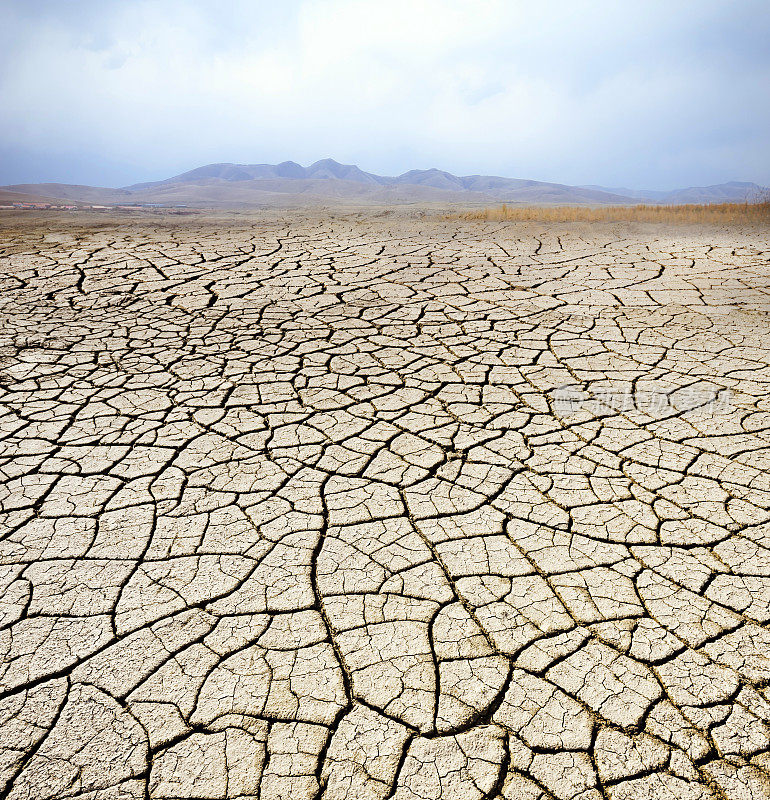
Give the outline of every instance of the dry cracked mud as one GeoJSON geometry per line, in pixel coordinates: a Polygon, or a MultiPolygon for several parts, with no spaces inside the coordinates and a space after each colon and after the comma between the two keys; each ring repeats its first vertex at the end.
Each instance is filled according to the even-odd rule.
{"type": "Polygon", "coordinates": [[[770,247],[765,231],[597,225],[580,227],[296,215],[241,221],[8,227],[0,239],[1,557],[0,799],[171,800],[343,800],[667,800],[767,798],[770,794],[770,247]]]}

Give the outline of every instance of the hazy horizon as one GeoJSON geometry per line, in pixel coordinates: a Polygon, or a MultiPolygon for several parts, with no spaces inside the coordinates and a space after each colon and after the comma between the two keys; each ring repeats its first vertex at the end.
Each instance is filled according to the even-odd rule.
{"type": "Polygon", "coordinates": [[[131,4],[77,0],[71,2],[0,0],[6,23],[0,35],[0,82],[6,123],[0,131],[0,184],[54,182],[115,186],[162,179],[208,163],[278,163],[289,159],[305,165],[327,157],[385,176],[434,167],[459,175],[484,174],[569,184],[665,190],[738,180],[770,185],[770,86],[769,17],[759,0],[663,3],[655,1],[634,7],[603,1],[581,6],[560,0],[538,9],[522,2],[452,0],[379,4],[365,0],[299,0],[282,4],[231,2],[225,12],[202,0],[140,0],[131,4]]]}
{"type": "MultiPolygon", "coordinates": [[[[197,168],[222,164],[232,164],[236,166],[261,166],[269,162],[236,162],[218,161],[205,164],[197,164],[172,175],[165,175],[145,181],[137,181],[124,184],[120,186],[103,186],[103,188],[113,188],[118,189],[155,181],[161,181],[195,171],[197,168]]],[[[316,163],[330,160],[336,162],[342,166],[355,166],[361,168],[366,173],[378,175],[378,177],[396,178],[410,171],[429,171],[434,169],[451,174],[440,166],[434,165],[427,167],[411,167],[390,175],[383,175],[366,168],[359,164],[347,164],[336,159],[331,156],[324,156],[312,162],[307,162],[299,166],[309,167],[316,163]]],[[[543,181],[547,183],[581,186],[595,186],[599,188],[610,190],[615,189],[621,190],[626,189],[634,191],[660,191],[658,186],[609,186],[601,184],[565,184],[561,181],[543,181]]],[[[0,185],[21,185],[30,184],[35,185],[49,183],[66,183],[47,179],[39,181],[17,181],[12,183],[8,182],[0,185]]],[[[503,175],[488,173],[483,174],[492,177],[533,180],[540,180],[527,175],[503,175]]],[[[300,163],[289,157],[271,164],[276,165],[287,162],[300,163]]],[[[704,187],[733,182],[729,180],[715,184],[705,183],[697,185],[704,187]]],[[[666,190],[693,188],[688,186],[677,186],[675,187],[666,187],[666,190]]],[[[459,174],[457,177],[471,177],[482,173],[459,174]]],[[[758,183],[754,181],[736,181],[740,183],[758,183]]],[[[71,185],[98,185],[75,183],[71,185]]]]}

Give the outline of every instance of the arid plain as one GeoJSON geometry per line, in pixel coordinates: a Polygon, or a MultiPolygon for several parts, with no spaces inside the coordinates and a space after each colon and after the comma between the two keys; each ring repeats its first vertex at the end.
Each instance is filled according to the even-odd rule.
{"type": "Polygon", "coordinates": [[[451,219],[402,211],[215,215],[9,213],[0,220],[1,561],[0,796],[3,800],[306,800],[744,800],[770,798],[770,243],[767,226],[517,222],[451,219]]]}

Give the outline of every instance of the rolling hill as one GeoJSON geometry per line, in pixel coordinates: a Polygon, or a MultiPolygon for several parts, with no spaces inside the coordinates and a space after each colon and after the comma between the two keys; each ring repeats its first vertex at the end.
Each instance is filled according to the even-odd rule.
{"type": "Polygon", "coordinates": [[[0,187],[0,200],[7,202],[41,202],[64,202],[78,204],[160,204],[229,208],[355,203],[372,204],[444,203],[450,204],[605,205],[648,203],[698,203],[743,201],[760,195],[765,190],[757,184],[734,182],[704,187],[693,187],[668,192],[614,188],[591,185],[579,186],[485,175],[458,176],[438,169],[411,170],[395,177],[383,176],[363,171],[358,166],[342,164],[331,159],[323,159],[305,167],[291,160],[276,164],[209,164],[160,181],[139,183],[120,188],[93,187],[55,183],[22,184],[0,187]]]}

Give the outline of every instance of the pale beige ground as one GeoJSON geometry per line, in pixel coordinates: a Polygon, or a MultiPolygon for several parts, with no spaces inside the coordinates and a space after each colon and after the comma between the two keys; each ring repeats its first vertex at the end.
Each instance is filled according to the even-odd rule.
{"type": "Polygon", "coordinates": [[[8,217],[0,234],[1,525],[0,797],[8,800],[194,798],[409,800],[681,800],[770,797],[770,246],[766,230],[452,222],[403,216],[262,216],[224,219],[144,217],[132,225],[106,217],[8,217]]]}

